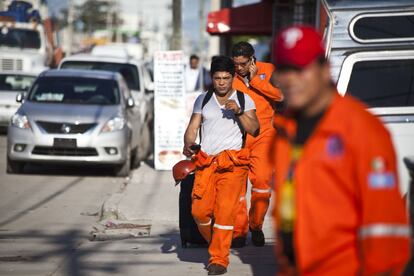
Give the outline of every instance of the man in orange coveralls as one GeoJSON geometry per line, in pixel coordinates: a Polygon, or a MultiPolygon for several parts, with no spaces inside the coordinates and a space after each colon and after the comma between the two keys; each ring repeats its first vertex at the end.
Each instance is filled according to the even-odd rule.
{"type": "Polygon", "coordinates": [[[231,88],[234,76],[234,64],[231,58],[223,56],[213,58],[211,65],[211,73],[214,89],[199,96],[196,100],[191,118],[184,137],[184,146],[183,153],[188,157],[196,153],[193,159],[197,168],[193,190],[192,214],[202,235],[209,243],[209,249],[210,258],[208,268],[208,275],[218,275],[226,273],[229,260],[229,252],[232,238],[234,222],[241,192],[247,180],[249,157],[249,149],[243,148],[244,132],[256,136],[259,131],[259,123],[256,116],[254,101],[248,96],[231,88]],[[192,149],[201,126],[201,150],[195,153],[192,149]]]}
{"type": "Polygon", "coordinates": [[[322,40],[317,31],[308,26],[296,25],[282,30],[275,41],[273,49],[278,73],[276,79],[285,96],[287,105],[286,115],[280,117],[275,116],[273,123],[277,132],[274,155],[277,174],[275,179],[276,193],[276,205],[274,211],[278,241],[275,246],[279,275],[347,275],[400,275],[409,257],[409,230],[405,205],[399,192],[395,154],[389,133],[378,119],[367,111],[364,105],[350,96],[340,97],[331,81],[329,62],[324,57],[325,52],[322,40]]]}
{"type": "Polygon", "coordinates": [[[258,119],[260,123],[260,135],[257,137],[253,137],[247,134],[246,147],[251,150],[250,154],[249,177],[252,185],[251,194],[251,202],[248,218],[245,197],[247,185],[243,190],[243,193],[240,199],[240,204],[234,230],[232,247],[243,247],[246,243],[246,239],[249,227],[251,232],[253,245],[258,246],[264,246],[265,242],[265,238],[262,229],[264,218],[268,208],[271,194],[270,182],[273,174],[273,168],[268,160],[269,155],[268,153],[273,139],[274,133],[271,122],[274,112],[273,106],[275,102],[282,101],[283,97],[279,89],[274,87],[270,82],[274,69],[273,64],[256,61],[254,54],[254,48],[248,42],[239,42],[233,46],[232,53],[232,57],[235,64],[236,77],[234,78],[233,85],[235,89],[243,92],[250,96],[254,101],[256,106],[258,119]]]}

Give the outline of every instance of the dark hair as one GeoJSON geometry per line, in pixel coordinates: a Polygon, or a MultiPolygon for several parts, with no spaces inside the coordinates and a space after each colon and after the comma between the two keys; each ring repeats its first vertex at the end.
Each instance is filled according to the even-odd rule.
{"type": "Polygon", "coordinates": [[[249,58],[253,56],[255,52],[253,47],[250,43],[243,41],[241,42],[239,42],[233,46],[232,51],[232,57],[244,56],[245,57],[249,58]]]}
{"type": "Polygon", "coordinates": [[[190,62],[192,59],[196,59],[199,60],[199,56],[198,56],[194,54],[193,53],[190,57],[190,62]]]}
{"type": "Polygon", "coordinates": [[[233,61],[230,57],[224,56],[215,56],[212,60],[211,64],[211,68],[210,72],[211,76],[213,76],[215,72],[229,72],[233,77],[235,73],[235,66],[233,61]]]}

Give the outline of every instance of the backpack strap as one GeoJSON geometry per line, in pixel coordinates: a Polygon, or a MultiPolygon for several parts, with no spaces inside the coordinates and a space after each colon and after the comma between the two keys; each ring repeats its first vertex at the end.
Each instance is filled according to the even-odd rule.
{"type": "Polygon", "coordinates": [[[213,91],[209,90],[206,93],[206,94],[202,102],[201,108],[202,110],[207,103],[208,103],[211,98],[213,94],[213,91]]]}
{"type": "MultiPolygon", "coordinates": [[[[201,111],[204,107],[209,101],[213,95],[213,91],[212,90],[208,90],[206,93],[206,94],[202,102],[201,109],[201,111]]],[[[201,127],[200,125],[199,132],[200,143],[201,145],[202,137],[201,127]]],[[[203,118],[202,121],[201,123],[203,123],[203,118]]]]}
{"type": "MultiPolygon", "coordinates": [[[[240,105],[240,107],[244,113],[245,105],[245,94],[242,92],[237,90],[237,98],[240,105]]],[[[244,149],[247,134],[246,131],[243,130],[242,133],[242,138],[243,142],[242,146],[244,149]]]]}

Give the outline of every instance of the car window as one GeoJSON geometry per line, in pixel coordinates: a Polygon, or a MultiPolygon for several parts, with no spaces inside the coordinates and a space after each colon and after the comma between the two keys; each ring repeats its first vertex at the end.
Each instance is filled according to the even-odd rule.
{"type": "Polygon", "coordinates": [[[414,106],[414,59],[409,59],[405,60],[392,60],[370,61],[359,61],[354,64],[348,85],[347,92],[353,95],[361,100],[371,107],[386,107],[409,106],[414,106]]]}
{"type": "Polygon", "coordinates": [[[3,91],[27,91],[35,80],[35,76],[30,76],[15,74],[0,74],[0,92],[3,91]]]}
{"type": "Polygon", "coordinates": [[[140,81],[138,71],[136,66],[131,64],[113,63],[106,62],[86,61],[65,61],[61,66],[62,69],[75,69],[98,70],[102,70],[114,72],[119,72],[124,78],[127,83],[128,87],[133,90],[140,90],[140,81]]]}
{"type": "Polygon", "coordinates": [[[37,80],[29,94],[29,101],[49,103],[50,102],[56,103],[79,104],[102,105],[112,105],[120,103],[120,96],[119,89],[115,81],[110,80],[83,78],[65,77],[42,77],[37,80]]]}

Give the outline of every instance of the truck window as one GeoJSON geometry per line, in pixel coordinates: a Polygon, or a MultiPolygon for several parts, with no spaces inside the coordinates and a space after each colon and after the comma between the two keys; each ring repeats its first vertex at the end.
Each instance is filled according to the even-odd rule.
{"type": "Polygon", "coordinates": [[[357,39],[361,39],[363,41],[388,40],[391,41],[404,39],[407,40],[414,40],[414,14],[412,13],[410,14],[392,15],[388,14],[368,15],[362,16],[356,20],[353,26],[353,32],[357,39]]]}
{"type": "Polygon", "coordinates": [[[3,26],[0,30],[0,47],[8,47],[28,49],[40,49],[41,45],[40,35],[38,31],[34,30],[18,29],[11,29],[3,26]]]}
{"type": "Polygon", "coordinates": [[[392,60],[370,61],[359,61],[354,64],[348,85],[347,92],[361,100],[371,107],[391,107],[414,106],[414,59],[409,59],[405,60],[392,60]]]}
{"type": "Polygon", "coordinates": [[[8,74],[0,74],[0,92],[3,91],[26,91],[29,89],[36,78],[35,76],[22,75],[8,74]]]}
{"type": "Polygon", "coordinates": [[[86,61],[66,61],[61,65],[61,69],[73,69],[96,70],[102,70],[106,71],[117,72],[121,74],[125,80],[130,90],[140,90],[140,81],[138,71],[136,66],[131,64],[115,63],[106,62],[86,61]]]}

